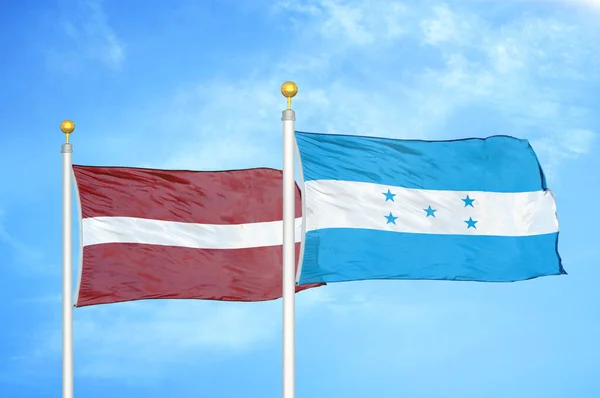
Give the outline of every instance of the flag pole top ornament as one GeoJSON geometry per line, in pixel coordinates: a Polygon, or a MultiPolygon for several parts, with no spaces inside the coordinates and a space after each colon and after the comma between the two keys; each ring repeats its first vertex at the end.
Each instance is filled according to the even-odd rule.
{"type": "Polygon", "coordinates": [[[298,87],[297,86],[294,82],[290,81],[287,81],[281,85],[281,92],[287,99],[287,108],[291,110],[291,99],[296,95],[298,91],[298,87]]]}
{"type": "Polygon", "coordinates": [[[73,121],[69,120],[65,120],[61,123],[60,127],[61,131],[66,135],[66,142],[68,145],[69,141],[69,138],[70,134],[74,131],[75,127],[75,125],[73,121]]]}

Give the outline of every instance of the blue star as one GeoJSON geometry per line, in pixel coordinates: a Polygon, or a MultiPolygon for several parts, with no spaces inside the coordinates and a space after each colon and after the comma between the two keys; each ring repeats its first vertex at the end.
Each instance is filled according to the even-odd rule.
{"type": "Polygon", "coordinates": [[[467,229],[471,228],[472,226],[475,229],[477,229],[475,224],[479,221],[474,221],[470,216],[469,220],[465,220],[464,222],[468,224],[467,229]]]}
{"type": "Polygon", "coordinates": [[[431,208],[429,205],[427,209],[422,209],[427,213],[426,217],[432,216],[435,217],[434,213],[438,210],[436,210],[431,208]]]}
{"type": "Polygon", "coordinates": [[[383,193],[386,197],[386,201],[391,200],[393,202],[395,202],[394,197],[397,194],[392,194],[390,190],[388,189],[387,193],[383,193]]]}
{"type": "Polygon", "coordinates": [[[385,224],[394,223],[392,224],[396,225],[395,220],[399,217],[394,217],[391,212],[390,212],[388,216],[383,216],[387,219],[387,223],[385,224]]]}
{"type": "Polygon", "coordinates": [[[465,202],[465,207],[469,206],[474,207],[473,205],[474,199],[469,198],[468,194],[465,199],[460,199],[465,202]]]}

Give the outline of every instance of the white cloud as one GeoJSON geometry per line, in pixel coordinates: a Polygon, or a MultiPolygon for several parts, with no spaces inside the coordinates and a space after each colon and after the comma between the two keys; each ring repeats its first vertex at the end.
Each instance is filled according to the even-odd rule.
{"type": "MultiPolygon", "coordinates": [[[[558,125],[563,130],[575,129],[570,122],[586,128],[590,116],[572,113],[568,120],[560,116],[572,111],[571,99],[561,86],[542,80],[547,78],[565,82],[580,79],[587,61],[593,61],[582,48],[586,31],[568,20],[524,16],[500,25],[462,9],[444,5],[416,7],[383,0],[375,4],[356,1],[313,0],[304,2],[286,0],[278,3],[271,18],[297,24],[289,33],[289,53],[273,54],[273,61],[255,65],[234,81],[205,80],[190,90],[161,94],[167,100],[156,102],[152,110],[143,115],[128,111],[132,119],[145,120],[143,136],[134,134],[115,143],[116,151],[131,152],[127,148],[137,140],[152,136],[158,143],[146,154],[140,153],[143,165],[155,167],[212,169],[263,166],[279,167],[280,141],[279,111],[285,106],[278,85],[291,77],[299,83],[300,91],[294,102],[297,113],[297,128],[301,130],[417,138],[449,138],[451,122],[467,108],[485,108],[491,118],[485,129],[462,130],[462,136],[476,135],[509,134],[533,139],[553,134],[558,125]],[[436,61],[422,64],[421,51],[428,51],[427,60],[435,55],[436,61]],[[341,67],[356,71],[356,75],[339,73],[341,67]],[[495,126],[502,119],[502,132],[495,126]],[[158,162],[158,152],[167,160],[158,162]]],[[[102,138],[109,146],[110,135],[102,138]]],[[[585,79],[595,78],[586,73],[585,79]]]]}
{"type": "Polygon", "coordinates": [[[68,41],[68,49],[62,48],[51,50],[47,54],[50,65],[66,72],[75,72],[83,68],[84,61],[88,60],[99,61],[114,70],[120,70],[126,58],[125,46],[110,25],[102,6],[102,0],[77,0],[75,7],[71,9],[65,10],[65,15],[61,20],[63,31],[68,41]]]}
{"type": "Polygon", "coordinates": [[[298,33],[305,37],[313,37],[314,33],[329,41],[335,42],[339,48],[360,47],[375,45],[380,45],[382,41],[393,40],[404,36],[407,32],[405,23],[406,6],[400,2],[386,1],[371,3],[343,0],[309,0],[305,1],[291,0],[284,0],[276,3],[274,11],[286,16],[296,27],[298,33]]]}
{"type": "MultiPolygon", "coordinates": [[[[74,309],[74,347],[77,377],[114,378],[127,379],[131,382],[160,378],[173,365],[192,362],[200,356],[209,367],[212,361],[219,362],[225,357],[236,356],[262,350],[281,338],[282,300],[257,303],[240,303],[193,300],[151,300],[95,306],[74,309]]],[[[369,299],[363,294],[355,293],[353,287],[337,285],[330,289],[323,287],[301,292],[296,295],[296,323],[298,328],[315,317],[312,313],[346,320],[373,316],[372,310],[378,305],[383,305],[377,295],[369,299]]],[[[56,327],[60,322],[60,314],[55,312],[55,319],[50,326],[39,328],[28,345],[28,350],[18,353],[23,365],[33,369],[52,358],[60,356],[62,331],[56,327]]],[[[61,297],[55,294],[26,302],[57,308],[61,297]]],[[[411,309],[405,307],[405,315],[411,309]]]]}
{"type": "Polygon", "coordinates": [[[550,182],[557,178],[557,169],[563,161],[575,158],[589,153],[596,140],[597,134],[591,130],[581,129],[572,129],[570,130],[561,130],[549,135],[532,140],[531,144],[538,154],[541,160],[545,165],[545,172],[550,182]]]}
{"type": "Polygon", "coordinates": [[[593,143],[595,139],[596,134],[590,130],[580,129],[575,130],[567,131],[562,141],[565,148],[570,154],[577,155],[581,155],[588,154],[593,143]]]}
{"type": "Polygon", "coordinates": [[[13,259],[20,264],[25,264],[29,266],[38,266],[37,262],[43,257],[41,252],[34,246],[31,246],[23,242],[7,230],[6,224],[4,221],[4,210],[0,206],[0,269],[4,267],[9,260],[8,254],[8,250],[5,251],[3,247],[10,249],[13,259]]]}
{"type": "MultiPolygon", "coordinates": [[[[308,87],[329,96],[328,113],[336,116],[335,130],[379,134],[381,129],[373,130],[374,119],[386,119],[390,127],[399,130],[395,135],[402,136],[406,126],[413,136],[437,134],[444,134],[449,116],[464,108],[484,105],[513,125],[534,124],[540,131],[536,134],[544,134],[544,129],[554,126],[570,103],[559,86],[547,85],[540,78],[561,79],[565,81],[580,78],[591,60],[594,65],[600,65],[599,59],[588,57],[585,44],[591,31],[568,19],[523,17],[498,25],[473,13],[444,5],[423,8],[403,6],[401,13],[387,13],[392,1],[381,1],[371,8],[370,3],[348,2],[338,3],[350,8],[365,21],[380,21],[384,15],[407,27],[407,34],[397,42],[401,49],[414,42],[423,42],[435,48],[443,66],[405,67],[418,59],[418,52],[395,57],[381,28],[376,24],[363,24],[365,34],[375,37],[368,49],[359,55],[347,46],[356,42],[352,37],[335,37],[321,32],[320,51],[328,47],[335,53],[337,64],[345,63],[364,72],[362,81],[334,77],[318,79],[318,87],[308,87]],[[377,61],[382,57],[405,72],[398,74],[394,68],[383,68],[377,61]],[[349,130],[344,115],[361,121],[349,130]],[[411,20],[419,21],[417,26],[411,20]],[[336,104],[342,109],[335,109],[336,104]]],[[[323,20],[334,21],[330,25],[343,26],[348,24],[344,15],[327,10],[328,1],[312,1],[312,6],[323,10],[313,21],[304,21],[304,30],[318,32],[323,20]]],[[[310,53],[311,44],[301,37],[294,46],[295,54],[301,49],[310,53]]],[[[594,75],[586,72],[585,79],[594,79],[594,75]]],[[[323,69],[317,69],[319,74],[324,75],[323,69]]]]}
{"type": "Polygon", "coordinates": [[[277,122],[278,110],[285,107],[284,99],[279,92],[280,83],[273,80],[249,79],[230,83],[219,81],[202,83],[192,90],[176,94],[174,102],[165,111],[169,118],[158,121],[156,129],[166,132],[162,139],[170,145],[163,148],[166,161],[153,161],[153,167],[200,169],[209,170],[264,166],[279,166],[279,164],[267,164],[275,158],[272,152],[273,148],[280,148],[274,143],[280,138],[281,126],[277,122]]]}
{"type": "Polygon", "coordinates": [[[571,5],[580,6],[593,11],[600,12],[600,0],[558,0],[569,5],[571,5]]]}
{"type": "MultiPolygon", "coordinates": [[[[279,166],[281,133],[280,112],[286,104],[278,89],[281,83],[291,77],[301,88],[294,102],[299,130],[417,138],[455,138],[458,130],[461,136],[509,134],[531,139],[534,147],[554,174],[561,162],[587,154],[595,140],[588,103],[573,102],[574,94],[563,86],[597,78],[589,69],[599,70],[598,57],[588,57],[586,29],[567,19],[524,17],[500,24],[452,6],[417,7],[386,0],[376,2],[318,0],[281,2],[273,18],[289,18],[294,24],[287,54],[274,53],[270,63],[249,66],[246,74],[229,82],[207,78],[191,89],[161,95],[149,111],[127,110],[132,121],[120,127],[139,126],[131,135],[101,134],[102,147],[109,147],[112,161],[123,159],[141,166],[198,169],[279,166]]],[[[259,304],[188,302],[131,303],[76,310],[78,370],[92,377],[154,376],[171,363],[204,351],[218,349],[227,355],[252,349],[279,338],[280,306],[279,302],[259,304]],[[135,373],[141,362],[148,365],[143,374],[135,373]]],[[[330,286],[297,295],[299,312],[320,306],[320,313],[340,317],[364,317],[368,322],[371,311],[397,313],[397,307],[374,306],[375,298],[346,293],[335,301],[330,286]]],[[[119,41],[113,38],[99,7],[87,5],[94,28],[75,27],[101,46],[88,55],[118,67],[123,61],[119,41]]],[[[399,315],[388,318],[390,329],[421,320],[430,331],[440,322],[422,308],[406,305],[399,315]]],[[[60,348],[60,332],[50,343],[57,355],[60,348]]]]}
{"type": "MultiPolygon", "coordinates": [[[[160,377],[172,364],[187,363],[192,359],[202,356],[205,363],[262,349],[281,337],[281,300],[257,303],[238,303],[195,300],[147,300],[134,302],[78,308],[74,310],[74,328],[76,372],[78,376],[100,378],[150,379],[160,377]]],[[[333,314],[351,314],[353,309],[364,307],[365,299],[351,294],[333,298],[329,292],[321,287],[296,294],[296,319],[299,326],[315,308],[321,313],[329,311],[333,314]]],[[[43,362],[48,358],[61,355],[61,329],[55,329],[61,315],[57,314],[56,322],[52,322],[52,327],[40,328],[33,338],[30,350],[19,353],[27,366],[43,362]]],[[[40,298],[36,303],[59,302],[57,295],[40,298]]]]}
{"type": "Polygon", "coordinates": [[[438,45],[455,44],[468,45],[470,40],[476,32],[473,25],[474,18],[468,15],[457,15],[446,5],[437,5],[432,8],[433,15],[422,20],[420,24],[423,34],[423,42],[433,45],[438,45]]]}

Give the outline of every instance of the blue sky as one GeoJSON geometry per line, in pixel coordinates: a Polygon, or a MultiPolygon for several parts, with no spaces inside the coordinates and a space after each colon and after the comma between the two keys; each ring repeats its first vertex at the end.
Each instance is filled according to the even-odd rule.
{"type": "MultiPolygon", "coordinates": [[[[509,284],[419,281],[372,281],[334,284],[297,295],[297,397],[589,398],[600,396],[600,306],[597,196],[600,192],[598,92],[600,88],[600,6],[597,1],[504,1],[420,2],[327,0],[173,1],[30,0],[6,3],[0,16],[4,34],[0,35],[0,107],[4,124],[0,139],[0,320],[0,396],[32,398],[61,396],[61,135],[58,124],[67,117],[75,120],[74,163],[207,170],[264,166],[281,167],[281,82],[291,79],[300,87],[294,103],[298,130],[408,138],[443,139],[506,134],[529,139],[540,158],[557,201],[561,233],[559,248],[568,275],[509,284]]],[[[231,303],[180,301],[148,301],[75,309],[75,393],[77,397],[279,397],[281,386],[281,303],[231,303]]]]}

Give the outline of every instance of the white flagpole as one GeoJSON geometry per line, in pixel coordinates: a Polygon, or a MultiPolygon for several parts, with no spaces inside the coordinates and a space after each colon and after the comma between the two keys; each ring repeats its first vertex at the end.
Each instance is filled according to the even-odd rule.
{"type": "Polygon", "coordinates": [[[73,381],[74,377],[73,366],[73,326],[72,283],[72,146],[69,142],[69,137],[76,127],[71,120],[66,120],[61,123],[60,129],[66,135],[66,141],[62,146],[62,161],[63,183],[62,187],[63,195],[63,283],[62,298],[63,308],[62,331],[62,354],[63,360],[62,375],[63,389],[62,398],[73,398],[73,381]]]}
{"type": "Polygon", "coordinates": [[[287,81],[281,87],[281,92],[287,99],[287,109],[282,112],[283,136],[283,269],[282,276],[283,326],[283,398],[295,398],[295,286],[296,276],[295,247],[295,191],[294,168],[294,149],[295,113],[291,108],[291,100],[296,94],[298,89],[295,83],[287,81]]]}

